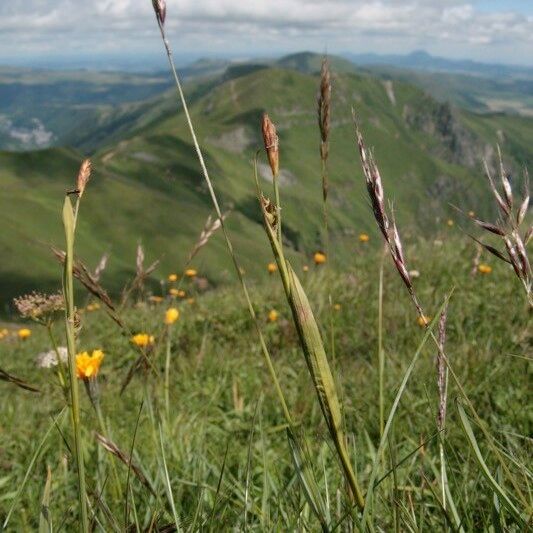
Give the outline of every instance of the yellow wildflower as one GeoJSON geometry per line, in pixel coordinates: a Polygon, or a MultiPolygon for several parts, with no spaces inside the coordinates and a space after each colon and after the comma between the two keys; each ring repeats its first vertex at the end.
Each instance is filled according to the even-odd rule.
{"type": "Polygon", "coordinates": [[[337,304],[333,304],[335,305],[333,306],[335,311],[340,311],[341,309],[341,305],[339,303],[335,303],[337,304]]]}
{"type": "Polygon", "coordinates": [[[468,216],[471,218],[474,218],[475,216],[475,212],[471,210],[471,211],[468,212],[468,216]]]}
{"type": "Polygon", "coordinates": [[[100,309],[100,304],[97,302],[93,302],[95,303],[88,304],[86,308],[86,311],[90,312],[100,309]]]}
{"type": "Polygon", "coordinates": [[[180,314],[178,309],[176,308],[169,308],[165,313],[165,318],[164,320],[165,324],[170,325],[177,321],[179,318],[180,314]]]}
{"type": "Polygon", "coordinates": [[[276,322],[277,320],[279,315],[277,311],[273,309],[268,313],[268,321],[271,322],[276,322]]]}
{"type": "Polygon", "coordinates": [[[271,262],[267,264],[267,269],[269,274],[272,274],[277,271],[277,266],[275,263],[271,262]]]}
{"type": "Polygon", "coordinates": [[[177,281],[178,277],[177,274],[170,274],[168,277],[168,281],[170,282],[174,282],[177,281]]]}
{"type": "Polygon", "coordinates": [[[492,272],[492,268],[490,265],[484,264],[480,264],[478,267],[478,271],[482,274],[489,274],[492,272]]]}
{"type": "Polygon", "coordinates": [[[450,227],[452,227],[454,225],[454,221],[452,219],[448,219],[447,221],[447,225],[450,227]]]}
{"type": "Polygon", "coordinates": [[[361,243],[365,243],[369,241],[370,239],[369,235],[365,233],[361,233],[359,236],[359,240],[361,243]]]}
{"type": "Polygon", "coordinates": [[[169,294],[174,297],[184,298],[186,294],[184,290],[172,288],[169,290],[169,294]]]}
{"type": "Polygon", "coordinates": [[[327,260],[326,254],[322,252],[319,251],[314,254],[313,259],[316,265],[319,265],[325,263],[327,260]]]}
{"type": "Polygon", "coordinates": [[[423,327],[428,325],[431,320],[431,317],[429,317],[422,315],[417,318],[417,322],[420,327],[423,327]]]}
{"type": "Polygon", "coordinates": [[[303,272],[308,272],[309,268],[308,265],[304,265],[303,268],[303,272]]]}
{"type": "Polygon", "coordinates": [[[76,369],[77,377],[84,380],[94,378],[96,377],[99,371],[104,355],[103,351],[99,349],[93,350],[91,356],[87,351],[77,354],[76,359],[76,369]]]}
{"type": "Polygon", "coordinates": [[[26,328],[22,328],[18,330],[17,334],[20,340],[25,340],[30,337],[32,333],[30,329],[26,328]]]}
{"type": "Polygon", "coordinates": [[[192,278],[196,277],[197,273],[197,272],[194,268],[190,268],[185,271],[185,275],[190,278],[192,278]]]}
{"type": "Polygon", "coordinates": [[[139,347],[147,347],[153,344],[154,344],[154,336],[146,333],[138,333],[132,337],[131,340],[133,343],[139,347]]]}

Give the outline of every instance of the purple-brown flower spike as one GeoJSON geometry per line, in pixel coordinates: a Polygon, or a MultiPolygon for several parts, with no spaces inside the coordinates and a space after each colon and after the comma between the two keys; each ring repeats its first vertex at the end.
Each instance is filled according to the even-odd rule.
{"type": "Polygon", "coordinates": [[[274,177],[277,177],[279,170],[279,144],[276,129],[269,117],[265,112],[262,119],[262,132],[264,143],[272,173],[274,177]]]}
{"type": "Polygon", "coordinates": [[[154,10],[157,18],[162,27],[163,26],[165,21],[166,15],[166,0],[152,0],[154,10]]]}

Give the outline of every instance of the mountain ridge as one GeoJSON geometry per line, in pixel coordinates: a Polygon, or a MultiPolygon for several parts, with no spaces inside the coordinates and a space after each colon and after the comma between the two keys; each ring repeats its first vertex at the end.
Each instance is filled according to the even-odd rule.
{"type": "MultiPolygon", "coordinates": [[[[332,262],[346,262],[358,251],[357,234],[361,231],[377,237],[366,199],[365,188],[355,144],[351,110],[355,106],[368,145],[374,149],[390,200],[394,200],[398,221],[406,230],[406,237],[436,235],[448,230],[443,221],[450,217],[449,202],[491,217],[490,198],[481,175],[481,157],[494,161],[494,147],[500,141],[508,165],[517,169],[531,162],[532,131],[528,119],[523,124],[506,115],[485,117],[447,107],[408,82],[383,80],[367,72],[333,72],[330,162],[330,208],[331,240],[337,250],[332,262]]],[[[83,201],[78,240],[80,257],[93,267],[103,253],[111,251],[110,265],[104,280],[113,292],[133,269],[136,243],[142,241],[148,258],[162,258],[160,270],[153,276],[151,290],[160,290],[158,281],[169,272],[178,271],[212,209],[183,116],[173,91],[168,91],[162,96],[115,111],[117,116],[91,130],[87,124],[86,141],[95,143],[83,151],[91,152],[95,172],[83,201]]],[[[230,214],[227,222],[242,265],[253,280],[263,276],[270,254],[261,226],[253,178],[253,155],[261,146],[260,117],[267,110],[279,128],[285,239],[290,247],[288,253],[295,265],[309,264],[311,254],[322,246],[319,143],[316,115],[317,75],[277,65],[187,83],[191,113],[221,204],[230,214]]],[[[63,238],[59,215],[63,194],[71,186],[83,153],[75,149],[55,148],[27,153],[0,152],[0,180],[6,193],[1,198],[2,221],[13,230],[2,235],[0,244],[6,258],[0,268],[3,294],[8,297],[25,290],[56,285],[60,273],[47,248],[51,244],[61,247],[63,238]]],[[[195,265],[214,285],[232,279],[231,263],[219,234],[200,254],[195,265]]],[[[269,175],[262,160],[261,182],[266,194],[270,191],[269,175]]]]}

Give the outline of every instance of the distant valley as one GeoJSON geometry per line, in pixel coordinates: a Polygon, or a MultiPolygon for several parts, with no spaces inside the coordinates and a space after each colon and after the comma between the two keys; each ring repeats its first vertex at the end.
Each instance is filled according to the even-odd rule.
{"type": "MultiPolygon", "coordinates": [[[[4,151],[0,152],[0,222],[4,230],[0,239],[3,259],[0,269],[1,289],[6,298],[33,287],[57,287],[58,267],[50,255],[50,245],[61,246],[63,239],[59,215],[63,193],[71,186],[81,158],[90,154],[94,164],[94,178],[84,199],[78,240],[80,256],[93,267],[104,252],[112,253],[105,283],[114,291],[134,267],[135,244],[142,241],[149,259],[162,258],[160,273],[177,270],[212,210],[183,117],[167,73],[145,74],[13,71],[0,73],[0,92],[11,94],[9,106],[1,97],[3,121],[11,121],[0,139],[4,151]]],[[[368,144],[373,147],[398,218],[409,237],[446,232],[444,220],[457,216],[450,204],[491,217],[494,213],[481,168],[483,157],[494,167],[497,143],[501,146],[507,166],[518,176],[524,166],[530,166],[533,158],[533,123],[526,113],[474,112],[473,107],[452,105],[421,88],[422,82],[408,73],[357,67],[344,58],[330,57],[333,77],[331,160],[331,232],[336,251],[335,261],[349,261],[357,249],[355,236],[362,231],[377,236],[369,211],[353,135],[352,106],[360,118],[368,144]]],[[[186,71],[186,90],[205,155],[225,211],[230,212],[228,223],[247,276],[261,275],[270,256],[262,231],[254,188],[252,158],[261,144],[259,125],[262,113],[267,110],[277,125],[280,137],[283,180],[284,238],[295,262],[308,262],[310,254],[321,246],[320,170],[315,105],[321,56],[302,52],[276,61],[227,65],[220,62],[199,62],[186,71]]],[[[197,265],[213,285],[231,278],[230,262],[219,235],[200,255],[197,265]]],[[[270,193],[268,173],[263,171],[263,187],[270,193]]],[[[444,90],[438,79],[434,87],[444,90]]]]}

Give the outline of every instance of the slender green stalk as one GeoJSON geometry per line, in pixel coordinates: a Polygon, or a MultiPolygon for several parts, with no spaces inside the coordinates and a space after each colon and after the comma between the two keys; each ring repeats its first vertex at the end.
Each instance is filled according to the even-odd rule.
{"type": "Polygon", "coordinates": [[[348,454],[340,404],[334,379],[329,364],[319,330],[310,305],[304,290],[289,262],[284,259],[282,243],[278,240],[276,229],[273,225],[265,208],[264,198],[261,192],[257,172],[257,160],[253,170],[259,199],[263,214],[264,226],[274,254],[288,303],[291,309],[293,317],[310,375],[312,379],[322,412],[336,450],[342,470],[349,488],[349,497],[353,499],[360,509],[364,508],[365,502],[348,454]]]}
{"type": "MultiPolygon", "coordinates": [[[[438,319],[433,319],[426,329],[424,336],[417,349],[405,373],[389,413],[383,434],[381,437],[378,449],[375,454],[366,497],[364,510],[362,519],[363,525],[367,524],[368,518],[373,506],[373,496],[381,457],[388,441],[388,435],[395,417],[400,401],[416,363],[426,343],[429,338],[438,319]]],[[[449,296],[443,303],[439,312],[440,313],[447,303],[449,296]]]]}
{"type": "Polygon", "coordinates": [[[173,59],[171,49],[165,34],[164,28],[159,18],[155,16],[160,30],[169,63],[184,112],[195,150],[203,173],[216,214],[220,221],[223,235],[243,291],[249,312],[255,327],[261,348],[263,354],[280,402],[284,416],[288,424],[292,425],[292,419],[287,406],[286,401],[261,330],[242,272],[235,255],[233,248],[215,192],[201,151],[190,115],[185,97],[181,84],[173,59]]]}
{"type": "Polygon", "coordinates": [[[444,448],[442,440],[442,435],[440,435],[439,450],[440,470],[440,474],[442,505],[444,510],[446,510],[446,503],[447,499],[446,495],[447,481],[446,468],[445,459],[444,448]]]}
{"type": "Polygon", "coordinates": [[[281,206],[280,202],[279,183],[279,178],[277,174],[273,177],[274,190],[277,215],[277,230],[278,240],[282,243],[282,237],[281,214],[281,206]]]}
{"type": "MultiPolygon", "coordinates": [[[[70,199],[67,195],[63,209],[63,221],[65,229],[66,243],[66,251],[63,278],[63,288],[65,303],[65,321],[67,342],[71,408],[71,417],[73,429],[74,445],[78,476],[78,492],[80,511],[80,528],[83,533],[88,533],[89,529],[84,463],[80,416],[79,392],[76,371],[75,311],[74,304],[73,275],[73,262],[75,227],[76,222],[70,199]]],[[[76,212],[79,208],[77,202],[76,212]]]]}
{"type": "Polygon", "coordinates": [[[170,370],[171,348],[171,333],[172,329],[170,326],[167,331],[166,340],[166,353],[165,364],[164,387],[165,405],[165,409],[167,420],[169,420],[170,406],[169,389],[170,391],[170,370]]]}
{"type": "Polygon", "coordinates": [[[383,284],[384,264],[387,248],[385,247],[381,258],[379,274],[378,305],[378,364],[379,396],[379,409],[380,431],[380,436],[383,436],[384,426],[384,374],[385,364],[383,344],[383,284]]]}
{"type": "MultiPolygon", "coordinates": [[[[111,454],[109,458],[111,467],[113,482],[113,493],[114,497],[118,500],[121,496],[122,493],[120,481],[114,458],[111,454]]],[[[111,440],[111,435],[109,430],[104,420],[99,400],[93,403],[102,435],[111,440]]],[[[100,450],[100,446],[98,449],[100,450]]]]}

